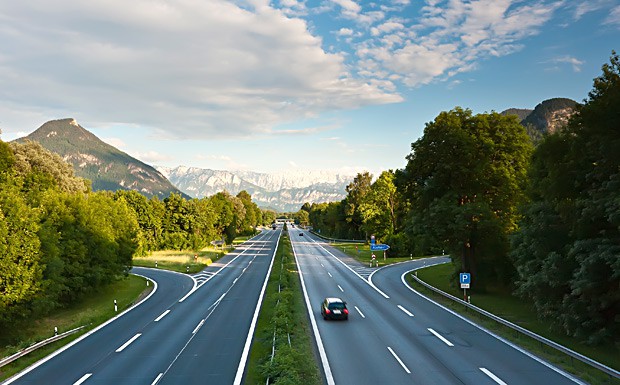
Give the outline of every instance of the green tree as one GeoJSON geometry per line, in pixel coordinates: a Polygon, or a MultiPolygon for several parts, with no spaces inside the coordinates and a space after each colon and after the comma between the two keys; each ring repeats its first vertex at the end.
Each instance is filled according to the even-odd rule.
{"type": "Polygon", "coordinates": [[[29,207],[21,195],[18,186],[13,185],[10,180],[2,184],[0,191],[0,313],[10,311],[10,307],[31,300],[41,288],[41,277],[43,267],[40,262],[40,243],[37,236],[38,224],[38,215],[37,211],[29,207]]]}
{"type": "Polygon", "coordinates": [[[371,186],[363,201],[359,204],[359,210],[365,232],[369,234],[373,234],[379,239],[385,241],[386,237],[392,235],[396,228],[396,217],[398,200],[396,187],[394,183],[394,173],[390,171],[384,171],[371,186]]]}
{"type": "Polygon", "coordinates": [[[69,192],[87,192],[90,188],[90,182],[82,178],[75,176],[72,166],[62,160],[58,154],[53,153],[42,147],[39,143],[31,141],[27,141],[22,144],[15,142],[10,143],[15,155],[15,163],[14,168],[18,174],[26,177],[26,188],[31,189],[36,188],[32,185],[43,184],[46,188],[50,185],[57,185],[62,191],[69,192]],[[28,183],[29,178],[33,181],[28,183]]]}
{"type": "Polygon", "coordinates": [[[489,282],[508,279],[514,271],[507,257],[508,247],[508,234],[515,230],[518,217],[517,208],[524,200],[524,184],[527,166],[532,148],[531,141],[515,116],[503,116],[496,113],[473,115],[471,111],[456,108],[452,111],[440,113],[434,121],[426,125],[423,137],[412,144],[412,152],[407,157],[408,162],[404,170],[399,173],[400,178],[399,185],[410,206],[410,213],[408,217],[408,232],[418,248],[430,248],[418,252],[439,251],[444,249],[460,262],[461,270],[472,272],[472,278],[481,289],[489,282]]]}
{"type": "Polygon", "coordinates": [[[531,203],[524,208],[525,216],[519,233],[514,237],[512,256],[519,275],[516,293],[533,301],[541,317],[548,320],[567,333],[594,344],[611,339],[617,343],[620,330],[618,319],[620,312],[620,178],[620,127],[617,122],[620,118],[620,59],[614,51],[609,64],[602,66],[603,74],[594,80],[594,87],[584,105],[578,106],[577,111],[565,129],[544,138],[534,153],[530,174],[531,182],[530,189],[531,203]]]}
{"type": "Polygon", "coordinates": [[[372,181],[372,176],[368,171],[363,173],[358,173],[354,179],[346,188],[347,196],[343,201],[344,212],[346,216],[346,221],[351,224],[352,229],[356,232],[351,236],[364,236],[368,237],[368,234],[364,232],[364,221],[361,208],[365,201],[366,196],[369,192],[372,181]]]}

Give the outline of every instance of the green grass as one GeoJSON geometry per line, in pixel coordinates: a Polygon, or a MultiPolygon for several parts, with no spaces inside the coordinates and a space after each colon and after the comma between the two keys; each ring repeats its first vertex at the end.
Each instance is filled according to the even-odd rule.
{"type": "MultiPolygon", "coordinates": [[[[262,385],[266,383],[268,372],[286,373],[287,378],[279,378],[288,383],[301,383],[311,385],[321,385],[321,376],[314,355],[312,335],[307,315],[296,264],[293,256],[289,238],[282,235],[268,283],[258,319],[248,363],[248,370],[245,380],[245,384],[254,385],[262,385]],[[275,357],[272,368],[270,359],[275,325],[279,325],[275,357]],[[288,331],[291,335],[291,347],[289,347],[286,335],[286,326],[281,324],[284,317],[288,320],[288,331]],[[278,293],[279,285],[282,291],[278,293]]],[[[270,383],[274,383],[273,377],[270,383]]]]}
{"type": "MultiPolygon", "coordinates": [[[[555,342],[615,369],[620,369],[620,349],[612,344],[597,346],[586,345],[575,339],[550,329],[548,324],[539,320],[533,306],[529,303],[512,295],[504,288],[489,289],[484,293],[468,290],[472,304],[555,342]]],[[[439,302],[511,341],[576,375],[592,384],[620,384],[620,380],[611,378],[607,375],[581,362],[542,344],[537,341],[512,330],[427,289],[417,283],[408,275],[407,280],[412,287],[439,302]]],[[[452,278],[453,266],[449,264],[443,264],[418,270],[418,278],[431,285],[458,298],[463,298],[463,292],[450,284],[452,278]]]]}
{"type": "Polygon", "coordinates": [[[358,243],[354,243],[334,242],[329,244],[364,264],[368,264],[369,266],[373,252],[375,254],[378,267],[385,266],[396,263],[422,258],[414,256],[406,257],[390,257],[390,250],[387,251],[387,258],[384,259],[383,251],[370,251],[370,244],[358,243]]]}
{"type": "Polygon", "coordinates": [[[35,343],[46,339],[54,335],[54,327],[58,327],[58,334],[84,325],[88,326],[79,332],[54,343],[40,348],[29,354],[0,369],[0,380],[3,380],[17,373],[104,322],[128,308],[153,289],[151,284],[147,287],[145,278],[130,275],[130,276],[105,288],[65,309],[56,312],[51,316],[34,320],[23,332],[23,338],[21,342],[12,346],[6,346],[0,349],[0,356],[6,357],[35,343]],[[114,311],[114,299],[117,299],[118,313],[114,311]]]}
{"type": "Polygon", "coordinates": [[[179,272],[192,274],[200,272],[206,267],[226,254],[227,249],[222,250],[221,248],[207,247],[197,252],[193,251],[179,251],[173,250],[155,251],[144,257],[133,257],[133,265],[142,267],[157,268],[179,272]]]}

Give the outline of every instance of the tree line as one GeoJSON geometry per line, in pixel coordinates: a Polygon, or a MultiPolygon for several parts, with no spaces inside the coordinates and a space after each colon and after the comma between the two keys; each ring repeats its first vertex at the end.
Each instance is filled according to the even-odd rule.
{"type": "Polygon", "coordinates": [[[49,314],[55,310],[69,305],[101,287],[126,276],[132,264],[132,257],[161,249],[200,250],[212,241],[222,239],[229,244],[239,234],[253,234],[256,226],[270,223],[275,219],[276,213],[259,209],[245,190],[234,196],[224,192],[202,199],[185,199],[175,193],[162,200],[156,197],[148,198],[134,191],[91,191],[90,182],[74,175],[72,167],[55,154],[48,151],[36,142],[7,143],[0,140],[0,328],[2,341],[9,344],[19,338],[20,326],[32,318],[49,314]]]}
{"type": "Polygon", "coordinates": [[[483,291],[489,287],[506,286],[517,295],[532,302],[540,316],[556,328],[592,344],[610,340],[618,342],[620,332],[620,124],[620,59],[613,51],[610,62],[603,65],[602,74],[594,80],[594,87],[563,129],[543,137],[535,147],[516,116],[504,116],[494,112],[474,115],[470,110],[459,108],[440,113],[432,122],[426,124],[422,137],[413,143],[404,168],[382,172],[375,180],[369,173],[361,173],[346,187],[347,195],[341,202],[305,204],[296,215],[297,221],[310,225],[322,234],[332,237],[366,239],[372,234],[380,241],[391,245],[390,256],[450,254],[455,266],[454,274],[471,272],[473,287],[483,291]]]}

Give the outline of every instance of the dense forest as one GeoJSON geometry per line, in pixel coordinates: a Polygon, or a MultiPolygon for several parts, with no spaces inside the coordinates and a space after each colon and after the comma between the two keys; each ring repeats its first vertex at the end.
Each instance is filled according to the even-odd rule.
{"type": "Polygon", "coordinates": [[[503,116],[496,113],[473,114],[470,110],[458,108],[440,114],[426,126],[422,137],[413,143],[404,169],[385,171],[375,179],[368,173],[360,173],[348,187],[346,198],[339,202],[304,205],[296,215],[297,222],[310,225],[321,234],[338,238],[368,239],[371,234],[391,247],[388,255],[397,256],[440,254],[444,251],[452,257],[456,273],[471,272],[473,286],[479,289],[509,285],[515,294],[533,303],[540,317],[559,330],[593,344],[606,340],[618,341],[620,331],[620,59],[614,51],[609,63],[603,65],[602,74],[594,80],[593,89],[564,128],[544,136],[534,145],[516,115],[503,116]]]}
{"type": "Polygon", "coordinates": [[[224,239],[228,244],[239,234],[253,234],[257,225],[272,223],[276,213],[261,210],[251,200],[251,196],[243,190],[236,196],[223,192],[208,198],[187,200],[174,193],[162,200],[156,197],[149,199],[134,191],[92,192],[89,181],[75,176],[72,168],[57,155],[48,151],[36,142],[10,143],[0,142],[0,326],[4,343],[19,337],[20,323],[66,306],[101,287],[127,275],[132,263],[132,257],[160,249],[199,250],[214,240],[224,239]]]}

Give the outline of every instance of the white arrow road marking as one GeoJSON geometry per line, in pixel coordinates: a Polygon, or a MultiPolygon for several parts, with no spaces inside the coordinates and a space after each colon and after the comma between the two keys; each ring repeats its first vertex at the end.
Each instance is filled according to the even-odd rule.
{"type": "Polygon", "coordinates": [[[406,314],[411,317],[414,317],[414,315],[402,306],[400,305],[398,305],[398,308],[401,310],[406,314]]]}
{"type": "Polygon", "coordinates": [[[92,376],[92,373],[87,373],[76,382],[72,385],[79,385],[85,382],[88,378],[92,376]]]}
{"type": "Polygon", "coordinates": [[[411,374],[411,372],[398,356],[392,349],[391,347],[387,347],[387,348],[394,357],[408,374],[411,374]]]}
{"type": "Polygon", "coordinates": [[[433,334],[442,341],[449,346],[453,347],[454,345],[449,341],[438,333],[432,329],[430,328],[426,329],[433,334]]]}
{"type": "Polygon", "coordinates": [[[128,341],[116,350],[117,353],[122,351],[128,346],[132,343],[138,338],[141,336],[141,333],[138,333],[128,341]]]}
{"type": "Polygon", "coordinates": [[[154,322],[158,322],[167,315],[170,311],[169,309],[167,310],[160,315],[159,317],[154,320],[154,322]]]}
{"type": "Polygon", "coordinates": [[[484,368],[479,368],[480,370],[492,379],[497,383],[501,385],[507,385],[507,384],[491,372],[488,369],[484,368]]]}

